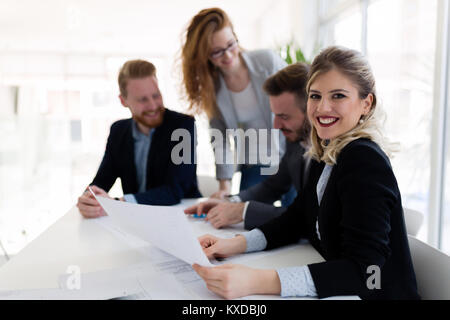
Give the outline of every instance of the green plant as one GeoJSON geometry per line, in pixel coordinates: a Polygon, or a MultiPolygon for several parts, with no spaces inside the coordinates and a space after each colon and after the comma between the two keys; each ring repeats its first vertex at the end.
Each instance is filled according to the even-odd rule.
{"type": "Polygon", "coordinates": [[[291,41],[285,45],[278,48],[278,51],[281,57],[285,60],[287,64],[291,64],[297,62],[303,62],[310,63],[310,61],[306,59],[304,54],[301,48],[292,41],[291,41]]]}

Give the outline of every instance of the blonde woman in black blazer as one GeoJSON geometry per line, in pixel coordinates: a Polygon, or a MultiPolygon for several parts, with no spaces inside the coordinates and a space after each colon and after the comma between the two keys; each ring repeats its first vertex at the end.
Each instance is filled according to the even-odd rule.
{"type": "Polygon", "coordinates": [[[296,242],[305,237],[318,250],[326,261],[310,265],[272,270],[261,270],[233,264],[209,268],[194,265],[194,269],[205,281],[209,289],[226,298],[232,298],[254,294],[279,294],[284,297],[291,296],[316,296],[320,298],[342,295],[357,295],[363,299],[419,299],[403,214],[400,192],[388,157],[391,147],[383,137],[379,123],[380,112],[376,99],[374,78],[367,62],[358,52],[338,47],[329,47],[320,53],[314,60],[309,73],[307,86],[308,100],[307,107],[308,117],[313,127],[311,137],[312,147],[309,152],[312,158],[309,175],[304,189],[285,213],[258,228],[231,239],[221,239],[208,235],[199,239],[208,257],[227,256],[239,253],[270,249],[296,242]]]}

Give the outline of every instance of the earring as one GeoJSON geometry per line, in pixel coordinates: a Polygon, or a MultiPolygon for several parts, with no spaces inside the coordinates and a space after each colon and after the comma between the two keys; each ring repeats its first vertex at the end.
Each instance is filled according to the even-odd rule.
{"type": "Polygon", "coordinates": [[[359,124],[363,124],[364,120],[362,119],[360,119],[359,122],[359,124]]]}

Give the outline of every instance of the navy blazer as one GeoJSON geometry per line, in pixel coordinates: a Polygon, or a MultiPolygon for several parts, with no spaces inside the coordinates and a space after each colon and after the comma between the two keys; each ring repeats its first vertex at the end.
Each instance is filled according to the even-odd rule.
{"type": "Polygon", "coordinates": [[[134,140],[132,136],[132,129],[133,119],[120,120],[112,124],[109,135],[104,156],[97,173],[91,185],[95,185],[107,191],[112,187],[117,178],[121,179],[123,194],[134,194],[138,203],[154,205],[173,205],[179,203],[182,198],[192,198],[201,197],[197,183],[195,156],[196,144],[194,132],[195,122],[193,117],[170,110],[166,108],[162,124],[154,130],[148,155],[146,185],[146,191],[138,194],[138,187],[134,154],[134,140]],[[181,141],[171,141],[172,132],[180,128],[188,130],[190,134],[191,164],[174,164],[171,159],[171,150],[181,141]]]}
{"type": "Polygon", "coordinates": [[[244,228],[250,230],[261,225],[286,211],[287,207],[276,207],[272,204],[276,201],[280,200],[282,195],[289,191],[293,185],[298,194],[304,185],[306,177],[307,158],[304,158],[305,150],[299,141],[293,142],[286,141],[286,151],[281,160],[277,173],[270,176],[260,183],[240,192],[238,195],[243,202],[249,201],[246,212],[244,222],[244,228]]]}
{"type": "Polygon", "coordinates": [[[400,192],[388,158],[378,145],[368,139],[357,139],[343,148],[332,171],[319,206],[316,190],[317,183],[324,167],[324,163],[311,160],[309,175],[305,187],[293,203],[284,214],[260,227],[268,242],[268,249],[295,242],[302,238],[307,238],[326,261],[308,266],[312,276],[319,298],[341,295],[357,295],[364,299],[419,299],[404,219],[400,192]],[[381,289],[368,289],[367,282],[374,272],[367,268],[373,264],[380,268],[381,289]],[[317,220],[320,238],[315,229],[317,220]]]}

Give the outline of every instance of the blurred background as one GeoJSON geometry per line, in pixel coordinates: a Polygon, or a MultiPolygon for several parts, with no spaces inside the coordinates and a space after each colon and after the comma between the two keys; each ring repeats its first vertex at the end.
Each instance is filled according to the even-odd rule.
{"type": "MultiPolygon", "coordinates": [[[[335,43],[362,51],[369,59],[377,79],[378,96],[387,115],[386,130],[391,140],[400,143],[401,148],[392,161],[402,195],[403,206],[423,212],[425,219],[417,237],[450,254],[450,149],[450,114],[448,104],[448,0],[244,0],[211,1],[197,0],[131,0],[125,1],[103,0],[1,0],[0,7],[0,260],[15,254],[74,206],[78,197],[94,176],[102,157],[110,125],[116,120],[131,115],[120,104],[116,79],[119,68],[126,60],[140,58],[154,62],[166,107],[186,113],[188,103],[182,98],[179,56],[184,31],[192,16],[204,8],[218,6],[225,10],[231,18],[241,45],[246,49],[273,48],[285,58],[287,44],[294,50],[301,49],[308,61],[322,48],[335,43]]],[[[214,163],[206,117],[197,116],[198,142],[198,174],[214,176],[214,163]]],[[[112,195],[121,195],[120,180],[112,189],[112,195]]]]}

